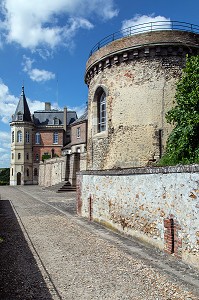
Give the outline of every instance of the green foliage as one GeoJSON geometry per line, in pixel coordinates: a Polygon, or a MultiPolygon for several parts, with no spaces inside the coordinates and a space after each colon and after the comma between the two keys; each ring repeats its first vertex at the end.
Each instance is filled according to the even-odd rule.
{"type": "Polygon", "coordinates": [[[51,157],[51,155],[49,154],[43,154],[42,157],[42,161],[47,160],[45,159],[50,159],[51,157]]]}
{"type": "Polygon", "coordinates": [[[0,185],[8,185],[10,181],[10,169],[8,168],[3,168],[1,169],[0,170],[0,185]]]}
{"type": "Polygon", "coordinates": [[[175,96],[177,105],[169,111],[166,115],[167,122],[175,125],[175,126],[169,137],[167,142],[165,154],[160,161],[159,165],[171,165],[182,164],[199,163],[199,56],[193,56],[189,58],[187,56],[186,66],[183,70],[182,79],[178,82],[175,96]]]}

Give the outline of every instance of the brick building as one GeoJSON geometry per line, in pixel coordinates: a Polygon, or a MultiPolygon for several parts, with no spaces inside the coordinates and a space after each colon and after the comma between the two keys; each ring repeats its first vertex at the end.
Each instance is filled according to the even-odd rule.
{"type": "Polygon", "coordinates": [[[70,125],[71,129],[71,142],[64,147],[63,146],[62,152],[64,155],[74,153],[84,153],[86,152],[87,138],[87,129],[88,113],[87,108],[86,110],[82,116],[81,116],[75,121],[70,125]]]}
{"type": "Polygon", "coordinates": [[[26,99],[24,91],[24,87],[22,87],[22,92],[15,113],[12,117],[11,125],[11,133],[12,137],[11,146],[11,157],[10,180],[10,185],[38,184],[38,179],[39,163],[42,159],[52,157],[50,158],[61,156],[61,150],[63,146],[70,142],[70,124],[77,119],[77,115],[75,111],[67,111],[67,107],[62,111],[51,109],[51,105],[49,102],[45,103],[45,110],[36,111],[32,116],[31,114],[26,99]]]}

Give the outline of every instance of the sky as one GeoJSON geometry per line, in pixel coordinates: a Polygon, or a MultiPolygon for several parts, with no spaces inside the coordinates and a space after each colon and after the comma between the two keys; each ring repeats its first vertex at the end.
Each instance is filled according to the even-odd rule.
{"type": "Polygon", "coordinates": [[[79,117],[83,113],[87,101],[88,89],[84,82],[85,66],[92,48],[95,44],[106,36],[117,31],[130,26],[151,21],[176,20],[199,25],[198,13],[199,9],[199,0],[169,0],[165,1],[157,0],[144,0],[140,1],[128,0],[38,0],[31,1],[22,0],[0,0],[0,167],[10,167],[10,125],[11,117],[14,113],[21,93],[22,84],[25,88],[25,92],[31,112],[44,109],[44,102],[51,102],[54,108],[61,109],[65,106],[72,110],[76,110],[79,117]]]}

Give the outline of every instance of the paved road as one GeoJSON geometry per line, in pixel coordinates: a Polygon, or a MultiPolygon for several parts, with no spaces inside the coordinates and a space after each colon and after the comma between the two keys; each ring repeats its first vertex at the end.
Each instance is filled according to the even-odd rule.
{"type": "Polygon", "coordinates": [[[60,194],[34,186],[18,187],[0,187],[0,300],[63,299],[81,299],[85,300],[96,299],[113,299],[160,300],[164,299],[199,300],[199,275],[197,271],[190,268],[168,256],[136,241],[111,232],[97,224],[89,222],[75,215],[75,193],[60,194]]]}

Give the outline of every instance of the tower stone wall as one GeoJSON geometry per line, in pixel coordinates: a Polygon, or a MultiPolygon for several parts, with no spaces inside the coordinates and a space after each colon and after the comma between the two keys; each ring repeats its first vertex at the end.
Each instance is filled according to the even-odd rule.
{"type": "Polygon", "coordinates": [[[86,68],[85,80],[89,88],[88,105],[88,127],[87,168],[93,170],[146,166],[152,162],[158,161],[164,151],[167,138],[172,129],[171,125],[166,122],[165,115],[175,104],[175,100],[176,84],[181,77],[182,69],[185,65],[186,57],[187,54],[191,55],[198,54],[199,50],[199,35],[190,32],[170,31],[153,32],[138,34],[115,41],[105,46],[96,52],[89,58],[86,68]],[[96,125],[98,122],[98,107],[97,90],[100,88],[106,93],[106,130],[102,132],[98,132],[96,125]]]}

